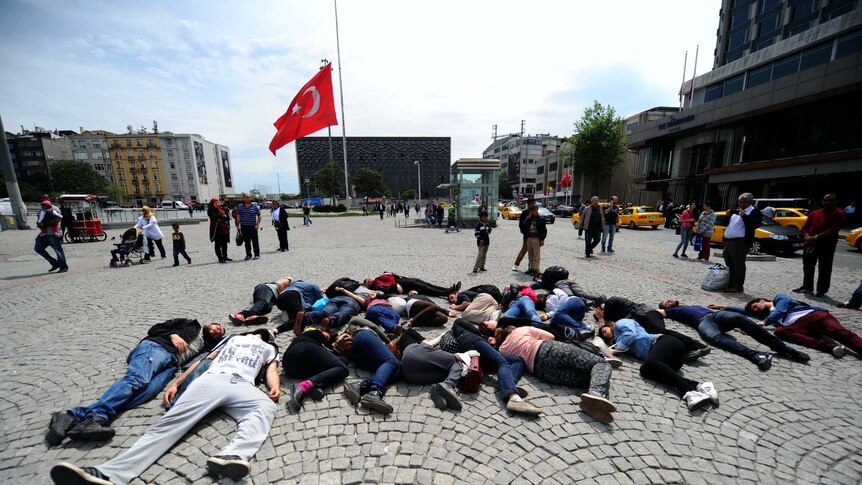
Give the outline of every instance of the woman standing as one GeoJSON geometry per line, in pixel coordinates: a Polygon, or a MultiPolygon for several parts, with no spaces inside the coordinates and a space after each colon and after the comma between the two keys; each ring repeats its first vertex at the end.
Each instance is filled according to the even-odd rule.
{"type": "Polygon", "coordinates": [[[165,260],[166,254],[165,249],[162,242],[163,234],[159,227],[157,219],[151,209],[147,206],[143,206],[141,210],[142,214],[139,218],[135,226],[137,228],[141,228],[144,236],[147,240],[149,253],[145,257],[146,260],[150,260],[155,254],[154,245],[158,247],[161,258],[165,260]]]}
{"type": "Polygon", "coordinates": [[[210,241],[214,243],[215,252],[219,263],[225,263],[232,260],[227,256],[227,249],[230,233],[229,217],[225,212],[219,199],[213,197],[208,204],[208,216],[210,220],[209,235],[210,241]]]}
{"type": "Polygon", "coordinates": [[[708,202],[704,202],[704,209],[699,216],[697,226],[697,232],[702,238],[701,249],[698,255],[698,260],[709,261],[710,255],[710,240],[714,233],[714,227],[716,219],[716,215],[712,208],[712,202],[706,201],[708,202]]]}
{"type": "Polygon", "coordinates": [[[693,223],[694,223],[693,212],[696,208],[696,203],[692,202],[688,208],[683,211],[679,218],[680,228],[680,241],[673,255],[673,257],[677,258],[681,256],[683,258],[689,258],[686,254],[686,250],[690,241],[693,223]],[[679,255],[680,248],[682,248],[682,254],[679,255]]]}

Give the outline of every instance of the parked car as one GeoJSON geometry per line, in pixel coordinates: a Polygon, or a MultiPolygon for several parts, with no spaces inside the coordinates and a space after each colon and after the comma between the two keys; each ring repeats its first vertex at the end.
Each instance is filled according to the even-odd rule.
{"type": "MultiPolygon", "coordinates": [[[[764,215],[761,227],[755,230],[755,238],[750,253],[792,253],[804,248],[804,237],[800,231],[794,227],[780,225],[774,220],[764,215]]],[[[711,246],[723,246],[723,239],[728,219],[724,212],[718,212],[714,234],[711,239],[711,246]]]]}
{"type": "Polygon", "coordinates": [[[544,207],[539,207],[539,216],[544,220],[546,224],[554,224],[556,216],[548,209],[544,207]]]}
{"type": "Polygon", "coordinates": [[[558,216],[565,217],[570,217],[578,211],[574,207],[566,205],[557,205],[552,211],[552,213],[558,216]]]}
{"type": "Polygon", "coordinates": [[[518,219],[522,211],[520,207],[516,205],[510,205],[504,207],[501,212],[503,218],[513,220],[518,219]]]}
{"type": "Polygon", "coordinates": [[[852,230],[851,230],[846,239],[847,243],[852,247],[855,247],[857,250],[862,251],[862,227],[858,227],[852,230]]]}
{"type": "Polygon", "coordinates": [[[783,226],[789,226],[801,230],[807,219],[809,212],[807,209],[788,208],[776,208],[773,218],[776,222],[783,226]]]}
{"type": "Polygon", "coordinates": [[[188,206],[180,201],[171,201],[167,200],[161,202],[161,209],[171,209],[188,210],[188,206]]]}
{"type": "Polygon", "coordinates": [[[634,206],[625,208],[620,211],[620,224],[633,229],[645,226],[649,226],[656,229],[665,222],[664,216],[654,208],[649,206],[634,206]]]}

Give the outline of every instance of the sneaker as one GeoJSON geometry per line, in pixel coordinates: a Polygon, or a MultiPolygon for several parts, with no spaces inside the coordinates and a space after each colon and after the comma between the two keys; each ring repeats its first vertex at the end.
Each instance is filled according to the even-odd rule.
{"type": "Polygon", "coordinates": [[[684,361],[689,363],[698,360],[698,359],[707,355],[711,352],[711,348],[706,346],[694,350],[685,354],[684,357],[684,361]]]}
{"type": "MultiPolygon", "coordinates": [[[[50,272],[52,272],[59,269],[60,268],[59,264],[52,264],[51,268],[47,271],[50,272]]],[[[114,261],[116,260],[111,260],[114,261]]]]}
{"type": "Polygon", "coordinates": [[[361,407],[379,412],[383,414],[390,414],[393,410],[392,406],[384,401],[379,391],[374,390],[362,396],[359,403],[361,407]]]}
{"type": "Polygon", "coordinates": [[[360,401],[361,396],[359,388],[355,384],[345,383],[343,387],[343,391],[345,395],[352,405],[357,405],[360,401]]]}
{"type": "Polygon", "coordinates": [[[301,312],[297,312],[294,323],[293,331],[296,336],[301,335],[303,327],[302,326],[305,314],[302,310],[301,312]]]}
{"type": "Polygon", "coordinates": [[[797,362],[804,363],[808,362],[810,360],[810,356],[803,352],[797,350],[793,348],[788,347],[786,351],[781,354],[781,355],[797,362]]]}
{"type": "Polygon", "coordinates": [[[63,411],[53,413],[49,426],[49,428],[45,436],[45,441],[48,447],[59,445],[65,438],[67,433],[76,423],[75,417],[67,411],[63,411]]]}
{"type": "Polygon", "coordinates": [[[694,410],[707,404],[710,402],[710,396],[704,393],[697,391],[688,391],[683,397],[684,402],[685,401],[687,406],[690,411],[694,410]]]}
{"type": "Polygon", "coordinates": [[[316,402],[320,402],[324,399],[324,395],[323,391],[319,388],[315,387],[309,391],[306,395],[311,399],[316,402]]]}
{"type": "Polygon", "coordinates": [[[69,438],[76,441],[84,440],[85,441],[107,441],[114,437],[115,430],[107,426],[107,422],[99,418],[89,418],[71,428],[67,433],[69,438]]]}
{"type": "Polygon", "coordinates": [[[580,399],[581,397],[580,408],[589,414],[589,409],[597,409],[611,414],[617,410],[616,406],[612,402],[593,391],[581,394],[580,399]]]}
{"type": "Polygon", "coordinates": [[[858,306],[851,306],[850,301],[839,303],[836,305],[840,308],[853,309],[858,310],[861,308],[858,306]]]}
{"type": "Polygon", "coordinates": [[[602,253],[606,253],[606,250],[605,249],[601,249],[600,253],[601,252],[602,253]]]}
{"type": "Polygon", "coordinates": [[[241,325],[245,323],[245,317],[240,313],[235,313],[230,315],[229,314],[229,318],[232,323],[236,325],[241,325]]]}
{"type": "Polygon", "coordinates": [[[759,354],[756,358],[755,362],[758,367],[761,371],[766,371],[770,369],[772,364],[772,354],[759,354]]]}
{"type": "Polygon", "coordinates": [[[708,395],[711,402],[715,405],[719,405],[719,398],[717,390],[712,382],[704,382],[699,384],[698,383],[696,390],[704,394],[708,395]]]}
{"type": "Polygon", "coordinates": [[[229,262],[233,261],[233,259],[229,258],[224,258],[224,261],[229,262]]]}
{"type": "Polygon", "coordinates": [[[675,253],[671,256],[675,258],[679,258],[679,256],[675,253]]]}
{"type": "Polygon", "coordinates": [[[483,267],[478,269],[480,270],[478,271],[484,272],[488,271],[483,267]]]}
{"type": "Polygon", "coordinates": [[[512,413],[529,415],[532,416],[536,416],[541,415],[543,411],[539,408],[524,400],[518,401],[511,399],[506,403],[506,409],[512,413]]]}
{"type": "Polygon", "coordinates": [[[300,389],[296,383],[290,385],[289,398],[287,405],[289,411],[293,413],[298,413],[302,408],[302,402],[305,397],[305,393],[300,389]]]}
{"type": "Polygon", "coordinates": [[[523,399],[524,399],[529,396],[529,392],[525,389],[521,387],[516,387],[517,394],[523,399]]]}
{"type": "Polygon", "coordinates": [[[175,263],[171,266],[174,267],[180,266],[179,265],[179,263],[175,263]]]}
{"type": "Polygon", "coordinates": [[[81,485],[85,484],[104,485],[113,485],[108,477],[95,468],[91,467],[87,467],[81,468],[67,462],[61,462],[54,466],[50,472],[51,477],[55,484],[62,485],[81,485]]]}
{"type": "Polygon", "coordinates": [[[207,469],[214,475],[226,477],[236,481],[246,477],[250,472],[250,464],[237,455],[232,455],[210,457],[207,461],[207,469]]]}
{"type": "Polygon", "coordinates": [[[251,256],[247,256],[243,259],[246,261],[251,260],[252,258],[251,256]]]}
{"type": "Polygon", "coordinates": [[[260,256],[258,255],[256,255],[251,259],[255,260],[259,260],[260,258],[260,256]]]}
{"type": "Polygon", "coordinates": [[[269,317],[265,315],[251,315],[245,318],[245,324],[250,325],[258,325],[267,323],[269,321],[269,317]]]}
{"type": "Polygon", "coordinates": [[[479,269],[478,268],[474,268],[472,272],[474,273],[478,273],[479,271],[479,269]]]}
{"type": "Polygon", "coordinates": [[[689,257],[684,253],[680,255],[681,258],[685,258],[688,259],[689,257]]]}
{"type": "Polygon", "coordinates": [[[616,357],[605,356],[605,361],[609,363],[614,370],[623,366],[623,361],[616,357]]]}
{"type": "Polygon", "coordinates": [[[813,291],[803,286],[800,287],[792,290],[794,293],[807,294],[812,293],[813,291]]]}
{"type": "Polygon", "coordinates": [[[65,273],[69,271],[69,269],[67,268],[62,268],[58,270],[57,274],[61,273],[65,273]]]}
{"type": "Polygon", "coordinates": [[[511,269],[513,271],[518,271],[518,265],[513,265],[511,269]]]}
{"type": "Polygon", "coordinates": [[[462,405],[456,394],[455,390],[447,385],[445,384],[439,383],[432,385],[430,392],[431,398],[437,408],[443,409],[448,408],[457,411],[462,411],[462,405]]]}
{"type": "MultiPolygon", "coordinates": [[[[831,350],[832,355],[836,358],[842,358],[845,356],[846,352],[846,347],[842,345],[837,345],[831,350]]],[[[53,425],[53,421],[52,419],[52,423],[53,425]]]]}

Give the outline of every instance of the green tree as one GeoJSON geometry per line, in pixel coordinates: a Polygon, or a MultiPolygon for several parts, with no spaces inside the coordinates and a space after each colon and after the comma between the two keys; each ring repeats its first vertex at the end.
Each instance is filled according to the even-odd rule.
{"type": "Polygon", "coordinates": [[[313,176],[313,181],[317,189],[328,196],[337,196],[343,194],[344,186],[344,171],[335,161],[330,160],[319,170],[313,176]]]}
{"type": "Polygon", "coordinates": [[[403,190],[400,195],[401,198],[406,200],[415,198],[415,190],[410,188],[403,190]]]}
{"type": "Polygon", "coordinates": [[[382,172],[369,168],[361,168],[352,177],[356,192],[363,195],[371,197],[378,197],[383,195],[389,191],[382,172]]]}
{"type": "MultiPolygon", "coordinates": [[[[573,174],[578,175],[585,175],[591,178],[595,184],[599,184],[609,179],[612,175],[614,168],[622,164],[628,143],[623,131],[624,120],[616,114],[615,109],[609,105],[605,106],[594,100],[594,105],[585,109],[582,118],[574,123],[576,132],[569,138],[572,144],[574,159],[573,174]]],[[[562,154],[564,158],[571,157],[571,152],[562,154]]]]}
{"type": "Polygon", "coordinates": [[[54,162],[49,168],[49,172],[54,192],[61,193],[94,194],[105,194],[109,186],[106,180],[97,172],[93,168],[89,163],[83,162],[62,160],[54,162]]]}

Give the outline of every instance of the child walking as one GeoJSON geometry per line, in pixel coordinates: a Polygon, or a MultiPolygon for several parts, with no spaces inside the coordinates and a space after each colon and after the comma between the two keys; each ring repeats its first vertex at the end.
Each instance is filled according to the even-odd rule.
{"type": "Polygon", "coordinates": [[[482,210],[479,214],[480,220],[477,224],[474,234],[477,240],[478,251],[478,255],[475,262],[473,272],[486,271],[485,267],[486,257],[490,241],[490,234],[492,230],[491,226],[488,223],[488,213],[482,210]]]}
{"type": "Polygon", "coordinates": [[[179,224],[175,223],[171,225],[174,231],[172,235],[174,267],[179,266],[178,257],[181,253],[190,265],[192,262],[186,251],[186,246],[183,233],[179,231],[179,224]]]}

